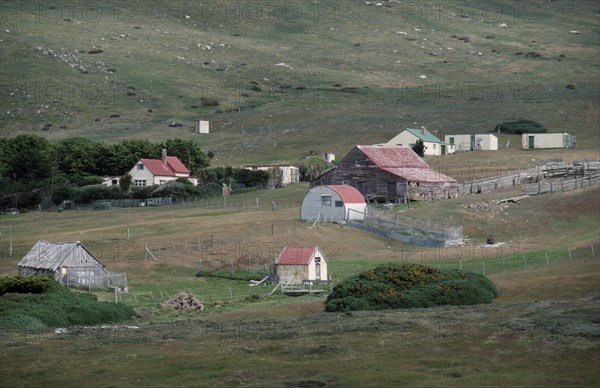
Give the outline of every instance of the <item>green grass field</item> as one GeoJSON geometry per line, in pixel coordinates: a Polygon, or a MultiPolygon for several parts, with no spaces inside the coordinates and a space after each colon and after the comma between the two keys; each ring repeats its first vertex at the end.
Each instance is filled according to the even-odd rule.
{"type": "MultiPolygon", "coordinates": [[[[1,370],[5,385],[73,385],[74,379],[86,378],[92,386],[120,385],[181,386],[213,385],[286,386],[361,386],[401,383],[411,385],[446,385],[519,384],[552,386],[593,384],[597,379],[598,347],[597,306],[598,280],[598,219],[585,216],[597,212],[599,188],[593,187],[572,192],[531,197],[508,211],[528,218],[528,234],[496,234],[501,246],[483,249],[476,238],[464,246],[441,249],[420,249],[355,229],[326,224],[312,229],[298,219],[298,209],[240,211],[201,208],[196,204],[132,210],[132,241],[124,241],[126,209],[95,211],[33,212],[0,218],[3,238],[10,220],[15,244],[31,245],[38,236],[51,240],[82,239],[111,271],[127,273],[130,292],[122,295],[122,301],[135,308],[138,316],[127,324],[87,328],[67,328],[69,333],[57,334],[47,329],[20,332],[2,331],[0,347],[7,356],[1,370]],[[335,282],[384,262],[417,262],[441,268],[461,268],[488,275],[499,287],[501,295],[490,305],[376,312],[324,313],[324,297],[308,296],[292,298],[277,293],[268,298],[273,286],[249,287],[247,282],[194,276],[199,268],[218,268],[261,272],[287,243],[294,244],[319,244],[330,256],[329,270],[335,282]],[[180,290],[196,294],[207,307],[203,313],[162,309],[161,304],[180,290]],[[248,263],[236,258],[249,245],[261,251],[248,263]],[[160,261],[144,259],[142,248],[147,242],[160,261]],[[57,372],[59,365],[75,365],[83,356],[89,363],[57,372]],[[30,367],[21,367],[26,358],[30,367]]],[[[291,185],[284,189],[232,195],[231,204],[249,197],[265,204],[285,193],[291,200],[307,190],[305,185],[291,185]]],[[[431,216],[436,213],[440,222],[455,218],[462,211],[436,211],[443,202],[428,202],[410,210],[414,215],[431,216]]],[[[14,274],[19,256],[7,257],[6,243],[3,239],[2,275],[14,274]]],[[[447,202],[470,204],[502,196],[500,192],[458,198],[447,202]]],[[[465,214],[460,220],[466,231],[477,227],[482,220],[465,214]]],[[[493,217],[485,222],[488,227],[504,230],[505,217],[493,217]]],[[[111,301],[114,294],[98,291],[99,300],[111,301]]]]}

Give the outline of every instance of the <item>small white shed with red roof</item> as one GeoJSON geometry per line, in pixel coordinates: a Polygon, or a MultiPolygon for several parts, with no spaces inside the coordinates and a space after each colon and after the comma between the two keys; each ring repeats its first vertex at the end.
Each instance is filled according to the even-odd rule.
{"type": "Polygon", "coordinates": [[[333,222],[342,224],[349,220],[363,220],[366,209],[366,202],[362,194],[354,187],[347,185],[324,185],[311,188],[304,198],[301,207],[301,220],[317,220],[333,222]]]}
{"type": "Polygon", "coordinates": [[[321,251],[317,246],[285,246],[276,260],[276,272],[282,284],[288,284],[299,285],[305,282],[324,282],[328,280],[327,262],[325,257],[321,251]]]}

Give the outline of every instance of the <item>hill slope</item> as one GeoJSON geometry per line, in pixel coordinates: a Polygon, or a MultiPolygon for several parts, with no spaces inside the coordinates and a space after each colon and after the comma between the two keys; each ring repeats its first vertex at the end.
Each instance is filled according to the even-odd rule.
{"type": "Polygon", "coordinates": [[[74,5],[70,2],[57,1],[47,5],[11,4],[4,9],[0,43],[2,96],[0,118],[4,134],[44,130],[49,138],[80,136],[112,142],[125,137],[151,138],[194,137],[216,152],[216,162],[293,160],[312,151],[345,154],[353,144],[385,141],[405,126],[424,125],[438,134],[492,130],[499,122],[521,118],[536,120],[552,130],[567,130],[578,135],[578,145],[597,149],[599,65],[598,47],[600,6],[596,1],[564,2],[531,1],[526,4],[504,1],[458,4],[384,2],[382,6],[368,5],[364,1],[275,3],[214,1],[203,5],[184,1],[96,2],[74,5]],[[192,133],[192,122],[199,118],[211,120],[213,134],[200,138],[192,133]],[[167,127],[168,122],[182,122],[182,128],[167,127]],[[575,90],[564,88],[569,82],[578,85],[575,90]]]}

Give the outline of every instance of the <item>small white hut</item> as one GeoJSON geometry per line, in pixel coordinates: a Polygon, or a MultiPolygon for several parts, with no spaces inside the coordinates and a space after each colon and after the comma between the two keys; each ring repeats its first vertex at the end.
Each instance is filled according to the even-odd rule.
{"type": "Polygon", "coordinates": [[[363,220],[366,209],[366,202],[362,194],[355,188],[349,185],[324,185],[311,188],[304,198],[301,207],[301,220],[316,220],[336,222],[342,224],[349,220],[363,220]]]}
{"type": "Polygon", "coordinates": [[[83,245],[80,241],[68,242],[50,242],[43,240],[39,240],[23,258],[18,264],[19,275],[31,275],[35,274],[52,276],[60,283],[67,286],[102,287],[106,285],[106,272],[103,265],[83,245]]]}
{"type": "Polygon", "coordinates": [[[300,285],[306,282],[324,282],[328,280],[327,262],[325,257],[318,247],[314,246],[285,246],[276,260],[276,272],[282,284],[291,285],[300,285]]]}

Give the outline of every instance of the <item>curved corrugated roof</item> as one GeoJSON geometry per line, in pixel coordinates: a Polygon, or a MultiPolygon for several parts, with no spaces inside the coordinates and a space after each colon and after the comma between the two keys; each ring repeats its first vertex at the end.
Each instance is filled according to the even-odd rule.
{"type": "Polygon", "coordinates": [[[365,200],[362,194],[355,188],[351,186],[347,185],[328,185],[326,186],[337,192],[346,204],[366,204],[365,200]]]}

